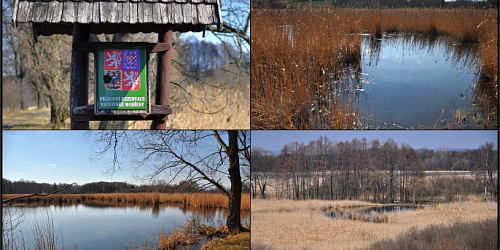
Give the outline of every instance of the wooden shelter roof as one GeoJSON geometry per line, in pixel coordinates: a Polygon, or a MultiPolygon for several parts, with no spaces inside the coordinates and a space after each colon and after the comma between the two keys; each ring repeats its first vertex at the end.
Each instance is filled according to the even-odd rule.
{"type": "Polygon", "coordinates": [[[90,32],[95,34],[106,33],[117,33],[158,32],[160,25],[172,25],[174,30],[183,32],[188,31],[203,31],[206,25],[217,25],[220,29],[222,25],[222,20],[219,0],[16,0],[13,16],[13,23],[32,23],[35,35],[72,34],[72,28],[75,23],[90,25],[90,32]]]}

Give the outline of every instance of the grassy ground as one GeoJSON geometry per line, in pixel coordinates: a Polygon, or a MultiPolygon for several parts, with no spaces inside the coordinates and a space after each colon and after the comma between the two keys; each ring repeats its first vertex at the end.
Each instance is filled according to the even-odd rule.
{"type": "MultiPolygon", "coordinates": [[[[176,92],[182,92],[179,88],[172,88],[172,94],[174,98],[171,102],[171,107],[173,112],[168,118],[167,125],[167,129],[250,129],[250,105],[249,96],[250,84],[244,84],[240,86],[227,89],[219,88],[209,88],[205,89],[191,85],[184,86],[185,90],[192,95],[175,98],[176,92]],[[206,98],[203,102],[191,96],[195,96],[206,98]]],[[[50,125],[50,108],[43,109],[13,112],[6,114],[2,114],[2,129],[53,129],[50,125]]],[[[128,129],[149,129],[152,121],[128,121],[128,129]]],[[[90,122],[90,129],[97,129],[100,122],[90,122]]],[[[61,129],[70,129],[70,120],[67,119],[65,126],[61,129]]]]}
{"type": "Polygon", "coordinates": [[[218,239],[210,242],[204,245],[201,249],[202,250],[245,250],[250,249],[250,232],[244,232],[242,233],[237,235],[231,236],[226,237],[228,238],[222,239],[218,239]]]}
{"type": "Polygon", "coordinates": [[[6,113],[8,114],[2,113],[2,128],[5,129],[51,129],[50,122],[50,108],[45,108],[37,110],[38,109],[6,113]]]}
{"type": "Polygon", "coordinates": [[[483,221],[487,219],[497,219],[497,203],[485,202],[469,202],[442,204],[435,206],[429,206],[422,209],[401,212],[390,216],[388,223],[372,223],[361,221],[327,219],[322,209],[329,207],[338,207],[354,205],[369,204],[355,201],[297,201],[269,200],[253,199],[251,203],[252,209],[251,217],[252,225],[252,245],[264,249],[356,249],[365,248],[378,241],[386,239],[394,239],[400,234],[408,231],[412,228],[419,230],[432,225],[450,225],[456,222],[464,222],[483,221]]]}

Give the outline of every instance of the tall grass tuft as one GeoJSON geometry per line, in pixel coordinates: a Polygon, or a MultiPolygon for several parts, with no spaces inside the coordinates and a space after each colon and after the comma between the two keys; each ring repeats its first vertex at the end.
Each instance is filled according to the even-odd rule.
{"type": "Polygon", "coordinates": [[[324,9],[288,9],[284,10],[252,9],[252,18],[251,97],[251,129],[343,129],[362,128],[366,126],[359,117],[360,109],[360,98],[355,91],[346,91],[355,88],[359,81],[348,81],[351,72],[360,70],[359,62],[361,57],[359,33],[369,33],[374,38],[380,38],[384,32],[400,32],[422,34],[434,37],[442,34],[455,38],[458,43],[471,43],[478,44],[480,49],[481,70],[485,84],[489,85],[490,93],[479,98],[486,110],[485,119],[496,120],[490,117],[497,117],[498,95],[498,23],[497,9],[357,9],[353,8],[339,9],[322,8],[324,9]],[[487,95],[495,97],[487,100],[487,95]]]}
{"type": "Polygon", "coordinates": [[[408,232],[402,234],[395,239],[387,239],[374,243],[369,249],[384,249],[388,250],[397,249],[480,249],[498,249],[498,231],[496,219],[488,219],[490,220],[475,222],[456,222],[450,226],[444,225],[432,225],[419,231],[416,227],[411,228],[408,232]]]}
{"type": "Polygon", "coordinates": [[[159,244],[157,249],[168,250],[175,249],[179,246],[183,246],[186,247],[197,242],[199,238],[197,234],[197,230],[198,226],[196,220],[190,220],[185,226],[181,228],[175,229],[173,233],[161,232],[159,238],[159,244]]]}

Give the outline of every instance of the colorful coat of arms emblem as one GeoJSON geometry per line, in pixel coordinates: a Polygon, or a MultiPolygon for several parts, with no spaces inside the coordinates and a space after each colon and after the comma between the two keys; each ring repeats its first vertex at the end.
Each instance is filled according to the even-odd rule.
{"type": "Polygon", "coordinates": [[[133,49],[105,49],[104,52],[104,74],[112,78],[110,81],[105,83],[105,88],[108,90],[132,90],[132,91],[140,89],[141,82],[140,81],[140,51],[133,49]]]}

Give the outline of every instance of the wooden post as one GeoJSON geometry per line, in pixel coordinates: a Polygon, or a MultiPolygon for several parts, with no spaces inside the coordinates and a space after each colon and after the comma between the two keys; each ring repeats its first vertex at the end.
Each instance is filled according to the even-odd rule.
{"type": "MultiPolygon", "coordinates": [[[[89,129],[89,121],[74,121],[73,116],[73,110],[75,107],[88,106],[88,87],[89,59],[89,53],[72,49],[71,64],[70,98],[70,107],[71,129],[89,129]]],[[[72,43],[83,42],[88,43],[90,34],[90,26],[76,23],[73,26],[73,39],[72,43]]]]}
{"type": "MultiPolygon", "coordinates": [[[[159,52],[157,56],[157,72],[156,87],[155,104],[160,105],[169,105],[170,80],[171,64],[171,60],[172,48],[167,51],[159,52]]],[[[166,25],[160,27],[158,34],[158,43],[163,43],[172,44],[172,27],[166,25]]],[[[154,120],[151,125],[151,129],[166,129],[166,125],[167,117],[162,121],[154,120]]]]}

